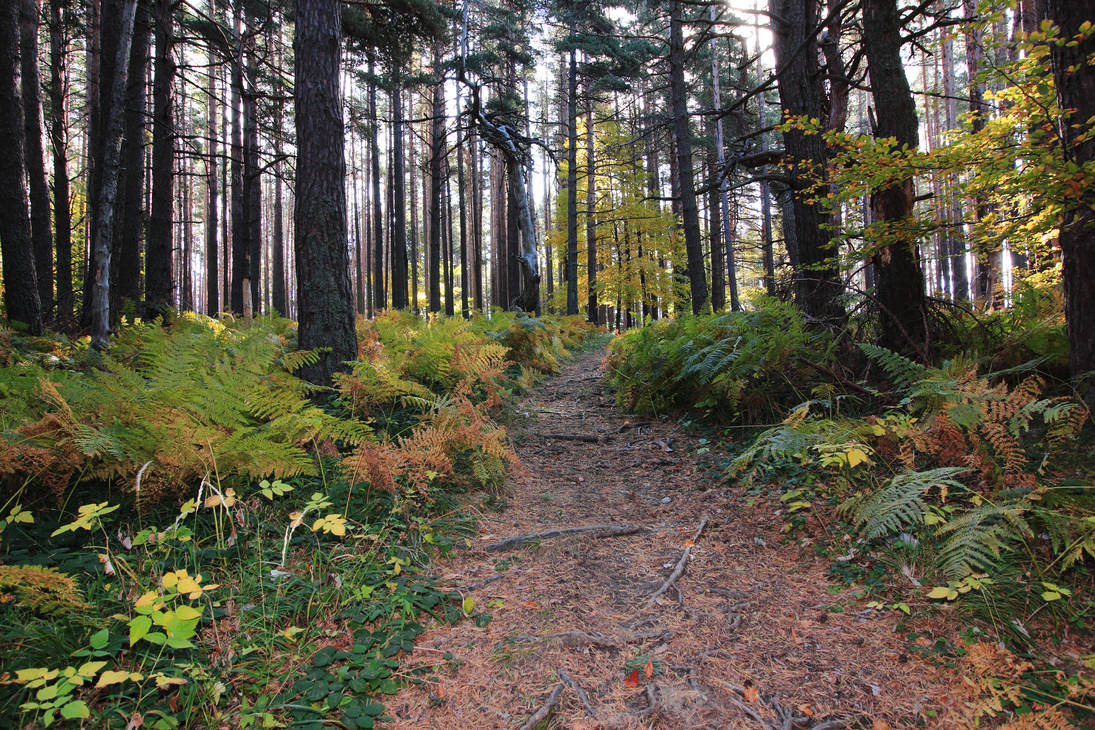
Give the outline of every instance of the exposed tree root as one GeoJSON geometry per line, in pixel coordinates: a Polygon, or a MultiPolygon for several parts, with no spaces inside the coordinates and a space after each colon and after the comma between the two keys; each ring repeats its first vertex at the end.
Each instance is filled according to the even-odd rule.
{"type": "Polygon", "coordinates": [[[530,730],[542,721],[547,718],[558,703],[562,692],[565,686],[565,682],[559,682],[551,692],[543,705],[521,726],[521,730],[530,730]]]}
{"type": "Polygon", "coordinates": [[[546,439],[551,439],[569,441],[575,441],[591,443],[596,443],[601,441],[600,436],[595,434],[573,433],[552,433],[528,432],[528,435],[546,439]]]}
{"type": "Polygon", "coordinates": [[[648,608],[654,604],[655,600],[671,588],[682,575],[694,544],[698,540],[708,521],[706,517],[701,520],[701,522],[693,538],[684,550],[674,569],[667,580],[663,583],[661,587],[650,596],[645,603],[644,608],[648,608]]]}
{"type": "Polygon", "coordinates": [[[554,529],[536,533],[512,537],[501,541],[489,544],[484,549],[488,551],[501,551],[508,550],[541,540],[586,533],[598,533],[596,537],[612,537],[629,535],[644,531],[645,527],[638,525],[592,525],[580,527],[554,529]]]}

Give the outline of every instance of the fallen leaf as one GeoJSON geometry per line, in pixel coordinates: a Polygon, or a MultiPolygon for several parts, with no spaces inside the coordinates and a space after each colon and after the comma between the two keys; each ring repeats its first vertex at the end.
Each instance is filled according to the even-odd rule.
{"type": "Polygon", "coordinates": [[[809,717],[815,714],[810,704],[800,704],[797,709],[804,715],[809,717]]]}
{"type": "Polygon", "coordinates": [[[536,602],[530,600],[526,601],[523,601],[519,604],[522,606],[531,609],[535,609],[538,607],[536,602]]]}
{"type": "Polygon", "coordinates": [[[637,669],[631,672],[627,677],[625,681],[625,686],[630,687],[637,687],[639,680],[639,673],[637,669]]]}
{"type": "Polygon", "coordinates": [[[872,725],[872,730],[890,730],[890,725],[886,721],[879,719],[875,719],[872,725]]]}
{"type": "Polygon", "coordinates": [[[684,543],[684,547],[687,547],[694,546],[694,542],[691,538],[684,543]]]}
{"type": "Polygon", "coordinates": [[[648,679],[652,677],[654,670],[652,662],[652,659],[648,659],[643,671],[645,675],[648,679]]]}
{"type": "Polygon", "coordinates": [[[759,693],[755,686],[750,685],[744,688],[744,696],[747,701],[751,703],[757,702],[759,698],[759,693]]]}

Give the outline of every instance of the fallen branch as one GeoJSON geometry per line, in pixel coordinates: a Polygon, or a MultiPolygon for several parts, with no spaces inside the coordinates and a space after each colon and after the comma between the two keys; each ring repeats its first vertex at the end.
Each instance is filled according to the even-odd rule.
{"type": "Polygon", "coordinates": [[[560,681],[554,688],[543,705],[521,726],[520,730],[531,730],[548,717],[554,708],[558,703],[565,684],[560,681]]]}
{"type": "Polygon", "coordinates": [[[644,608],[649,608],[654,604],[655,600],[667,591],[673,586],[683,573],[692,549],[699,538],[707,523],[707,519],[705,516],[702,520],[694,536],[690,542],[685,548],[674,569],[667,580],[663,583],[661,587],[650,596],[645,603],[644,608]]]}
{"type": "Polygon", "coordinates": [[[507,639],[507,643],[533,643],[543,641],[557,640],[562,645],[569,648],[577,648],[587,646],[593,646],[606,649],[618,649],[620,644],[608,637],[598,634],[594,634],[573,630],[556,632],[540,636],[536,636],[525,634],[516,635],[507,639]]]}
{"type": "Polygon", "coordinates": [[[573,689],[582,704],[585,708],[587,712],[594,720],[598,718],[590,703],[588,695],[582,687],[564,670],[558,668],[557,673],[561,680],[573,689]]]}
{"type": "Polygon", "coordinates": [[[501,541],[489,544],[484,549],[488,551],[502,551],[507,550],[541,540],[586,533],[598,533],[597,537],[612,537],[629,535],[644,531],[645,527],[637,525],[593,525],[581,527],[554,529],[536,533],[512,537],[501,541]]]}
{"type": "Polygon", "coordinates": [[[533,432],[529,431],[528,434],[539,438],[592,443],[600,442],[600,436],[593,434],[584,434],[578,433],[574,434],[564,433],[551,433],[533,432]]]}
{"type": "Polygon", "coordinates": [[[475,591],[505,577],[506,573],[497,573],[497,574],[472,584],[458,587],[457,590],[462,593],[467,593],[475,591]]]}

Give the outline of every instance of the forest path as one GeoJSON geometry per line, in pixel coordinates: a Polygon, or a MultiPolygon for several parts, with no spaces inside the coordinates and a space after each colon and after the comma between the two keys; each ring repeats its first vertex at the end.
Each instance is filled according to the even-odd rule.
{"type": "Polygon", "coordinates": [[[601,377],[602,348],[584,353],[518,404],[519,420],[508,427],[526,472],[510,476],[503,511],[482,514],[479,543],[436,565],[451,586],[460,586],[492,620],[484,629],[469,620],[450,626],[432,625],[420,639],[408,664],[427,668],[425,684],[407,687],[386,705],[398,728],[520,728],[554,699],[550,719],[527,727],[781,728],[892,727],[922,718],[931,726],[954,725],[956,676],[910,653],[904,635],[893,633],[898,613],[865,610],[846,587],[833,585],[823,574],[830,563],[797,542],[785,542],[774,506],[714,478],[694,438],[672,424],[621,414],[601,377]],[[488,544],[514,536],[598,524],[642,526],[642,531],[623,536],[588,533],[549,538],[506,550],[487,551],[488,544]],[[683,575],[651,603],[650,598],[666,583],[694,538],[683,575]],[[636,667],[638,683],[626,679],[636,667]]]}

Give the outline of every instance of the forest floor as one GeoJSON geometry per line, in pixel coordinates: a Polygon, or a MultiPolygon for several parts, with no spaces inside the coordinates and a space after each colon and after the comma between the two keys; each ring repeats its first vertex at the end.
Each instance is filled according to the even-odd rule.
{"type": "Polygon", "coordinates": [[[510,476],[502,509],[481,514],[479,543],[436,565],[444,577],[492,617],[482,629],[472,621],[430,626],[407,661],[428,680],[408,687],[385,703],[398,728],[807,728],[864,727],[876,730],[912,724],[959,727],[970,692],[956,673],[917,648],[954,629],[945,616],[909,619],[895,632],[903,613],[866,608],[849,587],[826,578],[829,562],[799,540],[785,537],[776,502],[719,479],[698,438],[670,421],[649,421],[621,413],[601,378],[602,348],[584,353],[517,405],[518,418],[508,426],[524,468],[510,476]],[[628,535],[590,532],[539,539],[525,545],[492,551],[489,544],[512,537],[594,524],[642,528],[628,535]],[[683,574],[655,598],[680,564],[687,548],[683,574]]]}

